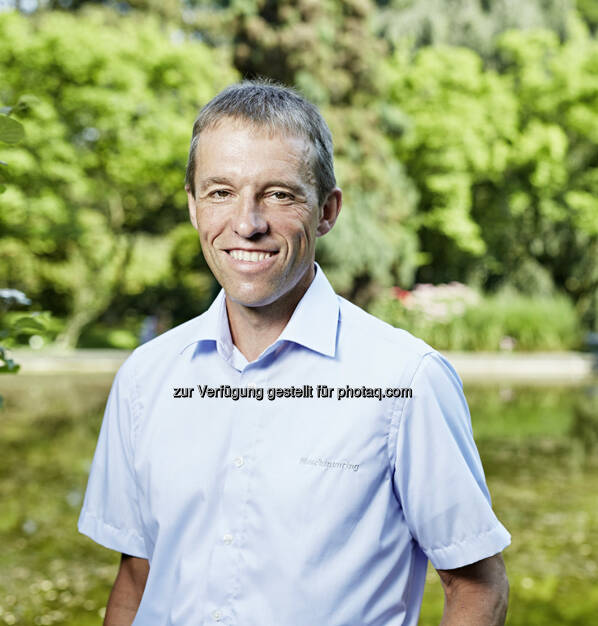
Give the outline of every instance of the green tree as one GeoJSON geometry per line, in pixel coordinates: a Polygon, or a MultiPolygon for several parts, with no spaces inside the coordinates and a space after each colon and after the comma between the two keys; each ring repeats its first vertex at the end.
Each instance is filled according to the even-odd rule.
{"type": "Polygon", "coordinates": [[[0,282],[21,289],[53,311],[67,316],[66,328],[60,339],[64,345],[75,345],[82,329],[108,309],[116,294],[137,293],[160,277],[160,273],[144,272],[145,266],[161,266],[163,275],[169,262],[170,246],[160,245],[166,232],[186,219],[186,201],[182,184],[192,120],[199,106],[236,78],[224,51],[214,51],[161,25],[156,18],[140,15],[124,17],[106,9],[78,13],[46,12],[28,19],[15,14],[0,14],[0,65],[3,75],[0,99],[10,103],[21,93],[35,94],[39,102],[19,117],[27,120],[27,138],[10,152],[11,183],[2,198],[0,253],[3,259],[0,282]]]}
{"type": "Polygon", "coordinates": [[[587,325],[597,324],[598,251],[598,141],[598,42],[589,36],[580,22],[571,22],[572,36],[563,44],[552,31],[509,31],[498,41],[499,70],[485,69],[479,56],[470,50],[441,46],[422,49],[411,62],[409,55],[397,53],[387,65],[388,100],[406,116],[394,135],[395,155],[403,162],[421,193],[417,217],[421,246],[428,263],[419,270],[419,280],[447,281],[455,278],[491,288],[509,283],[526,293],[550,292],[555,286],[568,292],[574,298],[587,325]]]}
{"type": "Polygon", "coordinates": [[[450,45],[467,47],[474,50],[486,58],[494,57],[497,36],[509,29],[524,30],[542,28],[551,29],[564,39],[569,35],[568,16],[575,4],[574,0],[484,0],[378,0],[378,9],[375,21],[377,32],[395,47],[401,47],[407,40],[414,49],[430,45],[450,45]]]}
{"type": "MultiPolygon", "coordinates": [[[[24,136],[24,129],[21,123],[9,116],[13,112],[15,107],[11,107],[7,106],[0,109],[0,142],[10,144],[18,143],[24,136]]],[[[7,190],[3,183],[5,180],[7,163],[0,160],[0,194],[7,190]]]]}
{"type": "MultiPolygon", "coordinates": [[[[521,33],[515,31],[505,34],[499,43],[504,73],[511,81],[519,101],[519,140],[513,151],[504,192],[508,202],[511,232],[518,243],[507,251],[516,259],[530,258],[548,270],[556,285],[565,289],[576,301],[581,315],[588,325],[598,328],[598,41],[590,36],[582,22],[571,20],[572,36],[562,44],[551,32],[521,33]]],[[[486,222],[487,237],[495,251],[499,245],[491,223],[486,222]]],[[[499,215],[499,207],[495,207],[491,214],[499,215]]],[[[483,214],[480,210],[479,218],[482,223],[483,214]]]]}
{"type": "MultiPolygon", "coordinates": [[[[0,289],[0,342],[0,374],[13,374],[19,372],[20,366],[8,355],[7,346],[22,331],[44,331],[44,326],[32,315],[19,316],[18,318],[7,323],[5,319],[5,312],[14,305],[28,305],[32,302],[20,291],[12,289],[0,289]]],[[[0,115],[0,143],[15,144],[22,140],[24,136],[24,128],[19,122],[9,117],[15,108],[23,108],[25,99],[18,102],[16,107],[4,107],[0,115]]],[[[4,185],[0,183],[0,195],[7,189],[4,185]]],[[[3,404],[3,398],[0,394],[0,409],[3,404]]],[[[2,166],[6,167],[6,162],[0,162],[2,166]]]]}
{"type": "MultiPolygon", "coordinates": [[[[22,124],[8,116],[12,111],[12,107],[5,107],[0,114],[0,142],[11,144],[16,143],[22,139],[24,135],[24,130],[22,124]]],[[[0,290],[0,316],[4,312],[4,308],[8,308],[8,303],[17,302],[24,304],[28,304],[31,302],[20,292],[9,290],[0,290]]],[[[0,345],[0,373],[14,373],[18,372],[19,366],[7,354],[4,345],[0,345]]],[[[0,339],[4,342],[9,337],[11,329],[4,329],[0,328],[0,339]]],[[[0,182],[0,195],[6,190],[5,185],[0,182]]],[[[0,409],[4,400],[0,394],[0,409]]],[[[2,161],[0,167],[7,167],[6,163],[2,161]]],[[[0,324],[4,321],[0,318],[0,324]]]]}
{"type": "Polygon", "coordinates": [[[594,0],[576,0],[576,7],[581,17],[585,22],[594,34],[598,28],[598,3],[594,0]]]}
{"type": "Polygon", "coordinates": [[[389,105],[395,107],[396,126],[392,131],[396,158],[405,163],[409,175],[414,179],[420,195],[416,220],[422,249],[424,265],[419,274],[420,279],[435,282],[447,282],[455,278],[462,279],[472,263],[487,253],[487,245],[479,224],[473,215],[473,189],[479,180],[500,178],[505,169],[517,131],[517,98],[503,78],[493,71],[485,71],[480,57],[472,50],[447,46],[421,48],[413,60],[405,52],[396,52],[387,65],[386,85],[389,105]]]}

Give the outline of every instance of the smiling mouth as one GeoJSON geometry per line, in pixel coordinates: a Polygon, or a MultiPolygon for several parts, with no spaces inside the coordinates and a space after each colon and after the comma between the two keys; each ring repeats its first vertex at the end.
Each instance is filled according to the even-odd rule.
{"type": "Polygon", "coordinates": [[[228,250],[228,253],[233,259],[241,261],[257,262],[262,261],[271,257],[275,255],[275,252],[261,251],[252,251],[236,249],[228,250]]]}

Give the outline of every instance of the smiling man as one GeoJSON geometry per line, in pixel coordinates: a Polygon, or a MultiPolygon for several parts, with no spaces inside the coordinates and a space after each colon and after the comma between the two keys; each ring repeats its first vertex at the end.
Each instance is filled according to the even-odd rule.
{"type": "Polygon", "coordinates": [[[118,371],[108,402],[79,523],[80,530],[101,544],[122,553],[120,568],[108,603],[105,620],[108,625],[371,626],[415,625],[418,619],[428,559],[438,571],[447,597],[442,625],[503,625],[509,588],[500,554],[510,537],[493,513],[459,378],[445,359],[425,343],[372,317],[335,294],[315,259],[315,241],[332,229],[341,209],[342,194],[335,181],[330,131],[315,107],[290,89],[259,82],[245,82],[226,89],[202,109],[194,125],[186,181],[190,219],[199,236],[206,261],[223,289],[207,312],[138,348],[118,371]]]}
{"type": "Polygon", "coordinates": [[[225,293],[231,333],[234,345],[250,360],[256,359],[263,350],[279,336],[315,276],[314,264],[316,239],[330,230],[341,208],[341,191],[333,187],[320,202],[314,168],[314,149],[307,138],[296,134],[283,135],[266,127],[248,124],[247,120],[230,118],[214,123],[204,130],[195,151],[196,164],[187,187],[191,222],[199,234],[202,250],[209,266],[225,293]]]}

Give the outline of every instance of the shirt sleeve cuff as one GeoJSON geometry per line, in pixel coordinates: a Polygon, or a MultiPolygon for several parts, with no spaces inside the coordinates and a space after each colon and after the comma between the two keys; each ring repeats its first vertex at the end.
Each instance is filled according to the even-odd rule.
{"type": "Polygon", "coordinates": [[[429,549],[425,551],[433,566],[437,569],[452,569],[471,564],[483,559],[497,554],[510,544],[511,537],[507,530],[499,523],[491,529],[480,534],[449,545],[429,549]]]}
{"type": "Polygon", "coordinates": [[[130,530],[117,528],[106,523],[87,512],[82,512],[78,524],[78,528],[79,532],[89,537],[97,543],[107,548],[132,556],[142,558],[148,558],[144,540],[137,532],[130,530]]]}

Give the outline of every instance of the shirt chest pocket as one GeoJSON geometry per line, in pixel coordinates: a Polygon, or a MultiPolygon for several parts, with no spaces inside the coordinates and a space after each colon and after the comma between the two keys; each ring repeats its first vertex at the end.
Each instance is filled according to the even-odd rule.
{"type": "Polygon", "coordinates": [[[272,406],[264,413],[263,438],[256,448],[256,480],[260,490],[278,507],[278,511],[289,516],[300,515],[339,504],[347,515],[358,514],[365,502],[382,483],[390,484],[387,447],[387,424],[383,402],[367,399],[343,403],[330,399],[328,403],[305,401],[303,410],[297,410],[301,405],[295,400],[293,410],[285,411],[282,400],[277,410],[272,406]]]}

